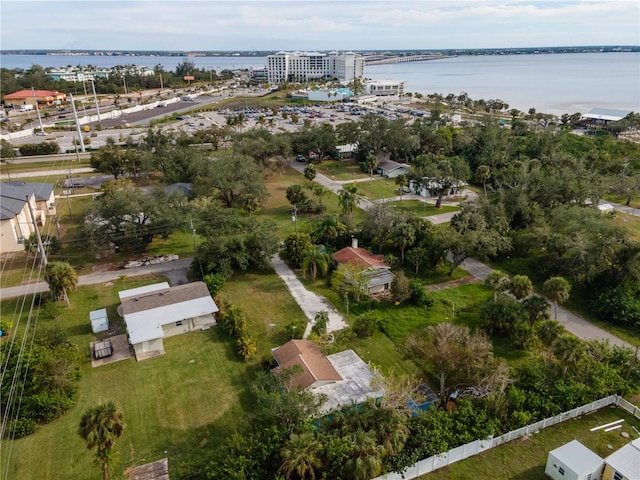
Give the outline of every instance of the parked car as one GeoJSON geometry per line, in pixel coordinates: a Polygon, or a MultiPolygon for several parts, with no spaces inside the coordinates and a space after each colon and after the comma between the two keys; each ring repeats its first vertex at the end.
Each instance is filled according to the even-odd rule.
{"type": "Polygon", "coordinates": [[[40,132],[36,132],[35,135],[40,136],[48,136],[48,133],[43,131],[38,131],[40,132]]]}
{"type": "Polygon", "coordinates": [[[297,156],[296,154],[295,160],[299,162],[306,162],[306,160],[304,156],[300,154],[298,154],[297,156]]]}
{"type": "Polygon", "coordinates": [[[183,116],[178,116],[177,115],[176,120],[183,120],[186,118],[183,116]]]}

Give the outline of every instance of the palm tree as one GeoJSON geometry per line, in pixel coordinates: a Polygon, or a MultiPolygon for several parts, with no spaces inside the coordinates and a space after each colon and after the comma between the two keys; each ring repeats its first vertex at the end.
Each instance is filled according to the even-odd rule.
{"type": "Polygon", "coordinates": [[[556,339],[554,346],[554,353],[560,360],[563,365],[563,375],[565,377],[569,366],[574,365],[581,359],[585,351],[585,344],[578,338],[571,335],[562,335],[556,339]]]}
{"type": "Polygon", "coordinates": [[[547,347],[547,351],[550,359],[551,355],[551,351],[552,347],[557,339],[562,335],[564,329],[557,321],[553,320],[545,320],[538,326],[536,332],[538,337],[545,347],[547,347]]]}
{"type": "Polygon", "coordinates": [[[319,273],[322,276],[326,275],[329,269],[331,260],[329,254],[320,250],[317,246],[313,246],[304,252],[303,255],[302,267],[305,272],[308,271],[311,273],[314,284],[319,273]]]}
{"type": "Polygon", "coordinates": [[[416,233],[414,228],[411,224],[405,223],[400,223],[393,228],[392,235],[394,245],[401,250],[401,261],[404,265],[405,256],[405,252],[406,248],[411,246],[414,244],[416,237],[416,233]]]}
{"type": "Polygon", "coordinates": [[[509,277],[505,273],[496,270],[491,272],[487,277],[484,282],[484,284],[493,290],[494,294],[493,300],[496,302],[498,293],[500,293],[507,289],[507,285],[509,284],[509,277]]]}
{"type": "Polygon", "coordinates": [[[254,357],[257,351],[257,345],[255,339],[244,335],[236,340],[236,348],[239,355],[242,356],[245,361],[250,359],[254,357]]]}
{"type": "Polygon", "coordinates": [[[531,328],[538,320],[545,320],[549,318],[548,309],[549,311],[549,305],[546,299],[538,295],[533,295],[523,300],[522,304],[529,317],[529,321],[531,328]]]}
{"type": "Polygon", "coordinates": [[[382,467],[382,458],[385,452],[384,447],[377,444],[373,437],[361,430],[357,431],[349,435],[350,445],[349,457],[344,466],[349,478],[355,480],[368,480],[375,477],[380,474],[382,467]]]}
{"type": "Polygon", "coordinates": [[[77,286],[78,280],[78,276],[76,271],[68,262],[49,262],[46,267],[46,276],[52,296],[57,299],[64,298],[68,307],[70,304],[67,293],[67,292],[73,290],[77,286]]]}
{"type": "Polygon", "coordinates": [[[359,202],[360,201],[360,197],[357,190],[357,186],[354,184],[347,184],[338,192],[339,200],[339,204],[342,210],[342,214],[351,214],[359,202]]]}
{"type": "Polygon", "coordinates": [[[320,223],[315,233],[318,237],[317,238],[325,243],[331,244],[337,240],[340,235],[346,233],[347,229],[346,225],[339,221],[338,217],[335,215],[327,215],[320,223]]]}
{"type": "Polygon", "coordinates": [[[123,415],[121,409],[112,402],[108,402],[97,406],[91,407],[85,412],[81,419],[78,433],[85,441],[88,449],[96,448],[96,461],[101,467],[103,476],[103,480],[109,480],[109,475],[108,468],[113,456],[112,451],[117,439],[122,436],[124,430],[123,415]]]}
{"type": "Polygon", "coordinates": [[[370,178],[371,180],[373,176],[373,172],[376,168],[378,164],[377,158],[375,154],[371,154],[366,157],[365,164],[365,166],[367,170],[370,174],[370,178]]]}
{"type": "Polygon", "coordinates": [[[309,475],[311,479],[315,479],[315,469],[320,468],[322,465],[320,457],[323,447],[321,442],[310,432],[305,432],[300,434],[292,433],[289,439],[285,445],[280,451],[282,462],[279,472],[284,473],[286,479],[290,479],[292,474],[295,473],[303,480],[309,475]]]}
{"type": "Polygon", "coordinates": [[[514,275],[509,283],[509,289],[513,295],[517,300],[521,300],[526,297],[530,295],[533,290],[533,286],[531,281],[528,276],[524,275],[514,275]]]}
{"type": "Polygon", "coordinates": [[[409,186],[408,185],[408,179],[407,175],[401,174],[395,178],[395,184],[399,186],[400,196],[401,200],[402,200],[404,192],[405,187],[409,186]]]}
{"type": "Polygon", "coordinates": [[[491,177],[490,167],[486,165],[480,165],[476,170],[475,174],[476,180],[482,183],[484,191],[485,199],[487,196],[486,184],[491,177]]]}
{"type": "Polygon", "coordinates": [[[543,291],[554,303],[554,319],[557,319],[557,307],[559,303],[562,304],[569,298],[571,287],[570,283],[564,277],[552,277],[543,283],[543,291]]]}

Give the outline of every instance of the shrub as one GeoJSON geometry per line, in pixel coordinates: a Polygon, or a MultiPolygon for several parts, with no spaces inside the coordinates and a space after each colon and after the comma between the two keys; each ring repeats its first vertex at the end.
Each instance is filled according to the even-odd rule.
{"type": "Polygon", "coordinates": [[[410,300],[414,305],[420,306],[431,307],[433,304],[433,300],[429,298],[426,292],[424,284],[420,280],[416,279],[409,280],[410,300]]]}
{"type": "Polygon", "coordinates": [[[369,337],[373,335],[373,334],[379,326],[380,322],[380,318],[377,312],[370,311],[357,317],[354,321],[352,326],[353,330],[358,337],[369,337]]]}
{"type": "Polygon", "coordinates": [[[217,273],[213,274],[208,274],[203,277],[203,280],[207,287],[211,295],[211,296],[215,297],[222,289],[226,282],[226,277],[221,273],[217,273]]]}

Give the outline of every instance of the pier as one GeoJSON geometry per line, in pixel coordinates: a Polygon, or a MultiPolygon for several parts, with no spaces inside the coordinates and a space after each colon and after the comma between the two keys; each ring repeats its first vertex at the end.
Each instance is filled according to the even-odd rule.
{"type": "Polygon", "coordinates": [[[400,63],[415,62],[449,58],[449,55],[443,55],[425,54],[423,55],[404,55],[400,56],[374,55],[365,57],[365,65],[374,65],[391,64],[400,63]]]}

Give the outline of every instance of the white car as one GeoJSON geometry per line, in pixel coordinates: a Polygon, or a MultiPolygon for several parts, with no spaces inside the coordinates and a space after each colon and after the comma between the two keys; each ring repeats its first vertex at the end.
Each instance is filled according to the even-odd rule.
{"type": "Polygon", "coordinates": [[[48,133],[43,131],[38,131],[40,132],[36,132],[35,135],[40,136],[48,136],[48,133]]]}

